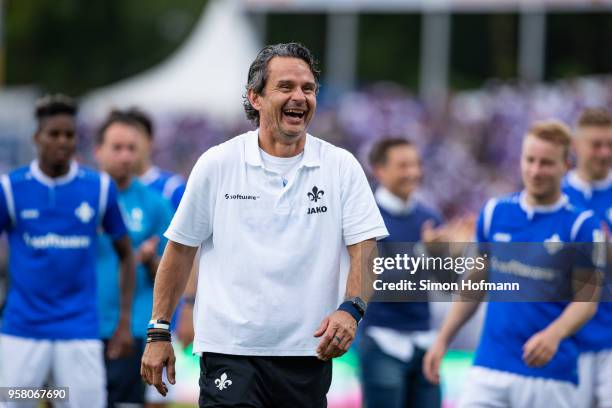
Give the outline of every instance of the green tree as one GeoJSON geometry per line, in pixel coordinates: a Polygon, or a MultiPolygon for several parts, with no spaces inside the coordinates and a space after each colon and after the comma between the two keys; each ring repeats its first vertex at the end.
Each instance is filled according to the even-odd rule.
{"type": "Polygon", "coordinates": [[[34,84],[46,91],[55,92],[60,91],[75,95],[79,95],[93,88],[105,85],[129,77],[150,67],[163,60],[175,50],[189,34],[197,21],[205,5],[206,0],[149,0],[145,2],[136,0],[67,0],[53,1],[25,0],[5,0],[6,42],[6,81],[8,85],[34,84]]]}

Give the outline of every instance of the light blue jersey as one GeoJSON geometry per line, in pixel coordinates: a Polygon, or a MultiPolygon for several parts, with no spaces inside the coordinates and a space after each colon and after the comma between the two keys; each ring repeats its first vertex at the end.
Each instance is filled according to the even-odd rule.
{"type": "MultiPolygon", "coordinates": [[[[573,269],[571,263],[561,262],[550,254],[562,247],[563,243],[587,243],[600,239],[599,221],[591,212],[575,209],[564,195],[555,205],[534,207],[527,204],[524,192],[497,199],[491,199],[482,210],[477,227],[477,241],[489,250],[489,282],[505,281],[512,268],[520,272],[521,291],[525,285],[528,292],[530,286],[536,290],[552,286],[557,290],[571,290],[571,275],[573,269]],[[513,248],[511,243],[543,243],[538,245],[513,244],[517,247],[528,248],[518,258],[521,268],[514,264],[504,262],[504,256],[513,248]],[[554,279],[554,284],[547,284],[546,279],[554,279]],[[531,275],[524,275],[524,271],[535,272],[531,275]]],[[[488,306],[483,330],[474,363],[476,365],[529,377],[538,377],[577,383],[577,362],[578,350],[574,337],[563,340],[551,361],[542,368],[528,367],[522,359],[524,345],[532,335],[544,329],[561,315],[568,302],[499,302],[491,301],[488,306]]],[[[586,257],[590,265],[582,265],[593,267],[591,255],[586,257]]]]}
{"type": "Polygon", "coordinates": [[[178,207],[181,199],[185,191],[186,184],[182,177],[179,175],[168,172],[161,169],[156,166],[152,166],[145,174],[140,177],[140,181],[147,186],[157,191],[170,201],[175,211],[178,207]]]}
{"type": "Polygon", "coordinates": [[[116,188],[108,175],[72,163],[66,175],[53,179],[43,174],[36,161],[29,166],[20,168],[1,178],[0,201],[0,231],[7,231],[10,250],[9,270],[10,284],[4,315],[2,333],[16,336],[39,339],[98,339],[98,322],[95,265],[97,235],[100,225],[110,236],[110,240],[125,237],[126,231],[118,206],[116,188]]]}
{"type": "MultiPolygon", "coordinates": [[[[155,236],[159,237],[158,253],[162,254],[166,241],[162,234],[167,228],[171,218],[172,210],[169,202],[156,192],[134,179],[127,189],[119,191],[119,204],[125,220],[133,247],[136,253],[143,242],[155,236]]],[[[98,300],[100,319],[100,336],[106,339],[112,336],[118,323],[120,308],[119,267],[119,261],[113,249],[111,239],[103,234],[99,239],[98,246],[98,259],[96,267],[98,278],[98,300]]],[[[153,292],[153,281],[149,272],[141,263],[136,270],[136,284],[134,294],[132,320],[132,333],[134,337],[145,338],[148,321],[151,315],[153,292]]]]}
{"type": "MultiPolygon", "coordinates": [[[[599,218],[605,221],[608,227],[608,231],[612,231],[612,171],[605,180],[594,183],[588,183],[579,178],[576,171],[570,171],[563,182],[563,191],[569,198],[572,204],[593,210],[599,218]]],[[[612,287],[612,276],[610,276],[610,265],[608,265],[606,276],[606,284],[602,293],[602,300],[599,305],[598,310],[594,318],[585,325],[577,335],[578,343],[581,351],[592,352],[612,349],[612,297],[610,291],[612,287]]]]}

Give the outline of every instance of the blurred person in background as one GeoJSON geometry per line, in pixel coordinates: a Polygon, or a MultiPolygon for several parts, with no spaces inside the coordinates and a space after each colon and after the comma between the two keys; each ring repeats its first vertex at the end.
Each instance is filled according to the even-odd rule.
{"type": "MultiPolygon", "coordinates": [[[[487,308],[485,322],[473,366],[468,375],[459,407],[556,408],[574,408],[576,395],[578,351],[574,335],[595,313],[599,290],[596,286],[596,260],[588,256],[583,266],[589,271],[585,295],[576,290],[572,292],[574,302],[535,301],[531,299],[522,302],[490,301],[487,308]]],[[[572,265],[555,266],[550,255],[532,256],[506,262],[503,254],[515,243],[551,241],[573,243],[590,243],[601,239],[600,220],[590,212],[574,208],[561,190],[561,182],[568,168],[571,131],[559,121],[535,122],[523,140],[520,166],[525,190],[505,197],[489,199],[481,212],[477,227],[477,240],[487,251],[489,261],[480,278],[493,282],[503,281],[508,272],[503,265],[521,262],[529,269],[552,268],[563,287],[572,290],[572,265]],[[490,261],[500,256],[499,267],[490,261]]],[[[474,313],[482,300],[483,293],[477,293],[477,299],[459,299],[453,303],[436,340],[425,356],[423,369],[427,378],[433,382],[439,381],[440,363],[453,337],[474,313]]],[[[524,290],[537,287],[551,284],[534,274],[521,281],[524,290]]]]}
{"type": "MultiPolygon", "coordinates": [[[[609,242],[612,229],[612,172],[609,168],[612,164],[612,117],[607,110],[598,108],[588,108],[583,111],[578,119],[573,141],[573,145],[576,156],[576,168],[570,171],[564,179],[563,190],[572,204],[594,211],[602,221],[609,242]]],[[[579,373],[578,408],[605,407],[612,407],[612,298],[609,293],[611,286],[610,263],[608,263],[607,274],[601,301],[596,314],[576,336],[581,353],[579,360],[579,373]]]]}
{"type": "MultiPolygon", "coordinates": [[[[10,252],[9,270],[10,285],[0,339],[0,366],[2,386],[19,387],[42,387],[51,377],[53,386],[69,387],[69,407],[105,407],[106,396],[103,345],[99,338],[95,264],[98,229],[102,228],[109,236],[111,250],[119,260],[119,290],[118,323],[109,335],[108,349],[114,356],[128,353],[132,343],[130,331],[131,309],[134,281],[134,262],[130,242],[118,203],[116,186],[109,176],[81,166],[73,159],[77,142],[75,119],[77,108],[73,100],[60,94],[41,98],[36,105],[37,130],[34,135],[38,158],[28,165],[1,177],[0,202],[0,229],[8,232],[10,252]]],[[[35,400],[18,406],[38,406],[35,400]]]]}
{"type": "Polygon", "coordinates": [[[187,280],[197,248],[201,248],[194,352],[201,352],[200,407],[234,406],[310,408],[327,406],[327,395],[331,382],[331,359],[343,355],[351,345],[369,293],[362,283],[371,271],[371,258],[376,252],[375,239],[386,236],[387,232],[361,166],[350,153],[306,133],[315,112],[319,72],[311,52],[299,43],[267,45],[258,54],[249,69],[244,106],[247,116],[258,128],[211,148],[200,157],[190,176],[184,197],[166,234],[169,240],[159,267],[150,332],[142,363],[142,376],[164,395],[168,390],[162,378],[162,367],[168,366],[168,381],[174,384],[175,362],[167,321],[171,316],[187,280]]]}
{"type": "MultiPolygon", "coordinates": [[[[138,133],[136,171],[140,181],[148,187],[160,194],[170,202],[173,208],[173,213],[177,209],[185,189],[184,179],[179,175],[163,170],[152,164],[152,156],[154,145],[154,134],[155,128],[153,120],[149,114],[137,107],[132,107],[125,112],[141,125],[142,131],[138,133]]],[[[171,322],[172,331],[176,334],[176,337],[183,348],[187,347],[193,342],[194,334],[193,314],[197,285],[197,273],[198,263],[196,257],[187,286],[171,322]]],[[[170,385],[166,396],[160,395],[153,386],[146,387],[145,398],[148,408],[161,408],[165,406],[166,402],[174,400],[174,387],[170,385]]]]}
{"type": "MultiPolygon", "coordinates": [[[[429,382],[423,375],[422,360],[426,350],[432,345],[435,334],[430,325],[430,309],[427,301],[386,301],[377,298],[375,294],[360,327],[362,335],[359,345],[361,372],[365,403],[369,407],[412,407],[435,408],[441,406],[441,393],[439,385],[429,382]]],[[[438,212],[426,206],[415,197],[415,193],[423,178],[421,159],[416,147],[408,139],[388,137],[378,140],[370,151],[369,160],[378,184],[375,193],[375,199],[390,235],[379,242],[379,256],[394,257],[400,245],[403,252],[412,254],[422,250],[419,242],[449,242],[450,236],[458,234],[461,227],[467,232],[466,242],[473,233],[473,223],[458,220],[442,228],[442,217],[438,212]],[[387,247],[385,243],[394,243],[387,247]]],[[[385,278],[390,276],[391,271],[385,271],[385,278]]]]}
{"type": "Polygon", "coordinates": [[[139,134],[137,150],[137,157],[135,170],[138,177],[143,184],[156,190],[161,193],[164,197],[170,201],[175,210],[177,209],[185,190],[185,182],[181,176],[159,168],[152,163],[152,156],[154,144],[154,125],[150,116],[146,112],[134,106],[125,112],[135,120],[139,122],[143,129],[139,134]]]}
{"type": "Polygon", "coordinates": [[[169,202],[158,193],[141,183],[135,176],[138,140],[146,130],[126,112],[112,111],[104,122],[98,132],[96,142],[95,157],[100,169],[110,175],[118,187],[118,201],[124,217],[133,248],[137,265],[132,317],[132,334],[134,338],[134,345],[129,355],[121,357],[108,348],[108,341],[119,322],[119,261],[112,249],[112,243],[109,237],[105,235],[99,236],[97,268],[98,282],[98,301],[100,318],[100,334],[106,345],[106,355],[105,359],[107,374],[108,408],[118,407],[124,404],[144,404],[145,386],[140,375],[140,361],[144,349],[148,320],[152,306],[153,284],[160,257],[166,241],[163,234],[171,219],[172,209],[169,202]]]}

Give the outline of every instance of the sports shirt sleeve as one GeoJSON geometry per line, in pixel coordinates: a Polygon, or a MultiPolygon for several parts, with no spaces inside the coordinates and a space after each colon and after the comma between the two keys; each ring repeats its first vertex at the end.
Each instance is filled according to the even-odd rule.
{"type": "Polygon", "coordinates": [[[388,233],[381,215],[377,206],[363,169],[353,155],[347,152],[343,162],[343,167],[341,170],[341,192],[343,237],[346,245],[352,245],[372,238],[381,239],[387,237],[388,233]]]}
{"type": "Polygon", "coordinates": [[[107,192],[107,197],[106,206],[102,222],[102,226],[105,232],[110,236],[112,240],[117,240],[124,237],[127,233],[127,229],[119,206],[117,189],[115,184],[112,180],[108,183],[107,192]]]}
{"type": "Polygon", "coordinates": [[[193,247],[198,247],[212,235],[216,189],[215,185],[217,175],[215,154],[217,149],[213,147],[203,154],[196,163],[188,179],[185,191],[178,208],[164,236],[168,239],[177,243],[193,247]]]}

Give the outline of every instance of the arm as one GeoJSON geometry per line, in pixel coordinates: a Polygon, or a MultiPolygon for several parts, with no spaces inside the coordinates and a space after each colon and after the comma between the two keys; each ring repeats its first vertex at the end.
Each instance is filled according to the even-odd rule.
{"type": "MultiPolygon", "coordinates": [[[[341,356],[350,348],[355,336],[357,325],[355,318],[347,312],[339,310],[325,318],[315,333],[314,337],[322,337],[317,350],[318,357],[323,360],[341,356]]],[[[377,255],[377,248],[375,239],[370,239],[352,245],[348,245],[347,249],[350,257],[350,265],[345,294],[346,298],[358,296],[367,302],[373,290],[373,260],[377,255]]]]}
{"type": "Polygon", "coordinates": [[[559,317],[552,322],[543,330],[535,334],[527,341],[523,347],[523,359],[528,366],[539,367],[546,365],[555,355],[561,341],[575,333],[595,315],[600,292],[600,275],[592,270],[588,271],[583,270],[579,273],[584,277],[585,272],[589,274],[590,278],[585,284],[579,279],[574,280],[574,299],[563,311],[559,317]]]}
{"type": "Polygon", "coordinates": [[[199,269],[199,258],[196,254],[196,260],[193,262],[193,266],[183,295],[184,301],[178,320],[177,327],[177,334],[180,342],[182,343],[183,347],[186,347],[193,342],[194,336],[194,332],[193,311],[195,298],[197,290],[198,275],[199,269]]]}
{"type": "Polygon", "coordinates": [[[185,288],[193,263],[198,248],[180,244],[169,240],[160,262],[155,282],[152,319],[156,319],[171,320],[172,315],[185,288]]]}
{"type": "MultiPolygon", "coordinates": [[[[423,373],[430,383],[437,384],[441,381],[439,371],[441,362],[450,344],[460,330],[470,319],[478,309],[485,295],[484,291],[461,291],[458,299],[455,299],[449,311],[442,324],[436,340],[432,346],[427,352],[423,360],[423,373]]],[[[487,279],[488,273],[488,265],[482,270],[474,270],[465,278],[476,280],[487,279]]]]}
{"type": "Polygon", "coordinates": [[[146,269],[153,283],[155,280],[156,273],[158,269],[160,261],[160,258],[157,254],[157,248],[161,239],[157,236],[153,236],[142,243],[142,244],[138,250],[137,257],[137,262],[141,263],[146,269]]]}
{"type": "MultiPolygon", "coordinates": [[[[192,247],[169,241],[161,260],[155,282],[153,304],[152,319],[170,321],[173,313],[184,290],[193,262],[198,247],[192,247]]],[[[170,342],[154,342],[146,345],[141,365],[141,374],[146,382],[155,386],[160,393],[165,396],[168,390],[166,385],[162,381],[162,367],[167,367],[168,380],[171,384],[175,383],[174,353],[170,342]]]]}
{"type": "Polygon", "coordinates": [[[135,283],[135,264],[130,241],[128,236],[126,234],[121,238],[113,241],[113,245],[119,259],[120,265],[120,311],[119,322],[116,330],[109,342],[108,349],[108,357],[113,359],[130,354],[132,345],[131,328],[131,314],[135,283]]]}

